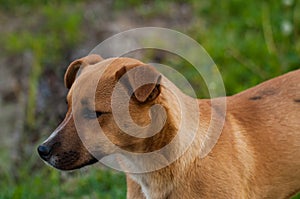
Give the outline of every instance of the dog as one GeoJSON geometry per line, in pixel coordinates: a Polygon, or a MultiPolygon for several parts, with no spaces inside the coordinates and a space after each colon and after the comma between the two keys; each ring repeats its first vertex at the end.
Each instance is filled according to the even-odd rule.
{"type": "Polygon", "coordinates": [[[162,162],[167,161],[178,153],[183,145],[181,144],[189,135],[189,126],[199,125],[190,143],[183,151],[182,155],[161,168],[148,168],[150,172],[127,172],[127,198],[140,199],[160,199],[237,198],[276,198],[283,199],[293,197],[300,189],[300,69],[270,80],[236,95],[214,99],[194,99],[185,95],[171,82],[153,67],[131,58],[116,58],[104,59],[98,55],[89,55],[71,63],[65,74],[65,84],[69,91],[67,96],[68,110],[63,121],[45,142],[38,146],[38,152],[41,158],[53,167],[62,170],[74,170],[95,163],[101,158],[111,154],[122,153],[117,150],[141,154],[157,151],[171,143],[177,135],[182,121],[182,107],[186,107],[188,112],[185,128],[169,151],[164,153],[157,160],[145,159],[141,162],[129,157],[121,159],[116,156],[116,160],[125,171],[129,170],[130,163],[141,170],[152,162],[162,162]],[[218,119],[224,121],[220,134],[216,143],[205,157],[201,157],[204,140],[209,140],[211,136],[208,131],[213,113],[218,119]],[[123,101],[122,96],[127,96],[129,114],[136,125],[144,127],[142,132],[132,132],[134,128],[122,121],[123,110],[121,105],[123,101]],[[148,135],[149,126],[161,126],[154,135],[148,135]],[[220,111],[219,100],[226,100],[226,113],[220,111]],[[114,94],[114,89],[120,85],[124,91],[122,95],[114,94]],[[98,137],[97,125],[101,126],[101,131],[105,138],[98,137]],[[117,122],[113,115],[115,110],[122,119],[117,122]],[[161,106],[155,111],[150,108],[157,104],[161,106]],[[196,110],[201,114],[196,118],[192,115],[196,110]],[[197,107],[189,107],[196,101],[197,107]],[[193,123],[194,119],[199,119],[199,123],[193,123]],[[96,72],[102,70],[101,77],[96,72]],[[113,99],[117,108],[113,108],[113,99]],[[148,78],[145,84],[140,84],[148,78]],[[138,135],[144,133],[144,137],[138,135]],[[127,133],[128,128],[131,134],[127,133]]]}

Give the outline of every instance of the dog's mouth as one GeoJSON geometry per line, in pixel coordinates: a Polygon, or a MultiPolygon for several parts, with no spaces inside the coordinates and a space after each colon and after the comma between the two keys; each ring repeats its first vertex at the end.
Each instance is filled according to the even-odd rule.
{"type": "Polygon", "coordinates": [[[70,161],[66,159],[60,159],[56,162],[55,160],[53,164],[51,161],[47,163],[50,163],[50,165],[57,169],[65,171],[68,171],[82,168],[83,167],[94,164],[95,163],[99,161],[96,158],[92,157],[91,159],[83,161],[84,162],[70,160],[70,161]]]}
{"type": "Polygon", "coordinates": [[[65,152],[61,154],[52,155],[48,160],[44,160],[53,167],[60,170],[64,170],[65,171],[78,169],[95,163],[99,161],[94,157],[92,155],[88,155],[88,159],[86,154],[84,157],[84,160],[79,154],[79,153],[72,151],[68,151],[70,152],[65,152]]]}

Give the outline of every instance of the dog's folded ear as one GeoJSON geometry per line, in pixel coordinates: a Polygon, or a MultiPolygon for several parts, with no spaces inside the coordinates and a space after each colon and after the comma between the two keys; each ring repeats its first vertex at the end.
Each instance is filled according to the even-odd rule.
{"type": "Polygon", "coordinates": [[[77,73],[79,69],[89,65],[95,64],[103,60],[104,59],[100,56],[95,54],[90,54],[92,55],[89,55],[80,59],[78,59],[74,61],[69,65],[65,74],[64,79],[65,86],[69,89],[70,89],[76,78],[77,73]]]}
{"type": "Polygon", "coordinates": [[[116,72],[115,76],[116,80],[123,84],[130,94],[134,94],[135,98],[140,102],[152,101],[153,100],[157,98],[157,97],[160,93],[160,87],[161,75],[154,67],[147,65],[141,65],[143,66],[131,67],[123,66],[121,69],[116,72]]]}

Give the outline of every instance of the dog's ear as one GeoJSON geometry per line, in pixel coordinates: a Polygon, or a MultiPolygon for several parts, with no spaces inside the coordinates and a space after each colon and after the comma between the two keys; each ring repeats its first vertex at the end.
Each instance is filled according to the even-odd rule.
{"type": "Polygon", "coordinates": [[[121,82],[129,92],[131,94],[133,93],[136,99],[140,102],[152,101],[152,100],[156,99],[159,94],[161,89],[160,88],[161,74],[157,71],[152,66],[146,65],[142,65],[144,66],[130,67],[124,66],[119,70],[116,72],[115,76],[116,80],[121,82]]]}
{"type": "Polygon", "coordinates": [[[65,86],[69,89],[70,89],[76,78],[77,73],[79,69],[89,65],[95,64],[103,60],[104,59],[100,56],[95,54],[90,54],[92,55],[89,55],[80,59],[78,59],[74,61],[69,65],[65,74],[64,79],[65,86]]]}

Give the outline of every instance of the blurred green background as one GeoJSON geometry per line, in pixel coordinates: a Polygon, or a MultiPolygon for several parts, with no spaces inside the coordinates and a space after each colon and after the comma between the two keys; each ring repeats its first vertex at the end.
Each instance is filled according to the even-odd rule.
{"type": "MultiPolygon", "coordinates": [[[[49,135],[63,118],[66,110],[65,97],[67,90],[63,84],[63,76],[68,64],[75,59],[87,54],[100,42],[116,33],[133,28],[147,26],[154,26],[170,28],[184,33],[198,41],[207,51],[217,64],[224,80],[227,95],[231,95],[255,85],[263,81],[295,69],[299,69],[300,57],[300,4],[295,0],[262,1],[258,0],[247,1],[243,0],[222,1],[216,0],[177,0],[173,1],[155,0],[150,1],[130,0],[104,0],[100,1],[92,0],[85,1],[77,0],[52,1],[42,0],[0,0],[0,71],[0,129],[0,198],[108,198],[125,198],[126,191],[124,174],[97,165],[74,172],[59,172],[45,165],[38,157],[36,151],[36,146],[49,135]]],[[[173,66],[185,75],[196,88],[198,96],[206,96],[205,86],[197,87],[199,79],[184,60],[169,60],[167,56],[159,52],[146,52],[148,59],[165,62],[173,66]]]]}

